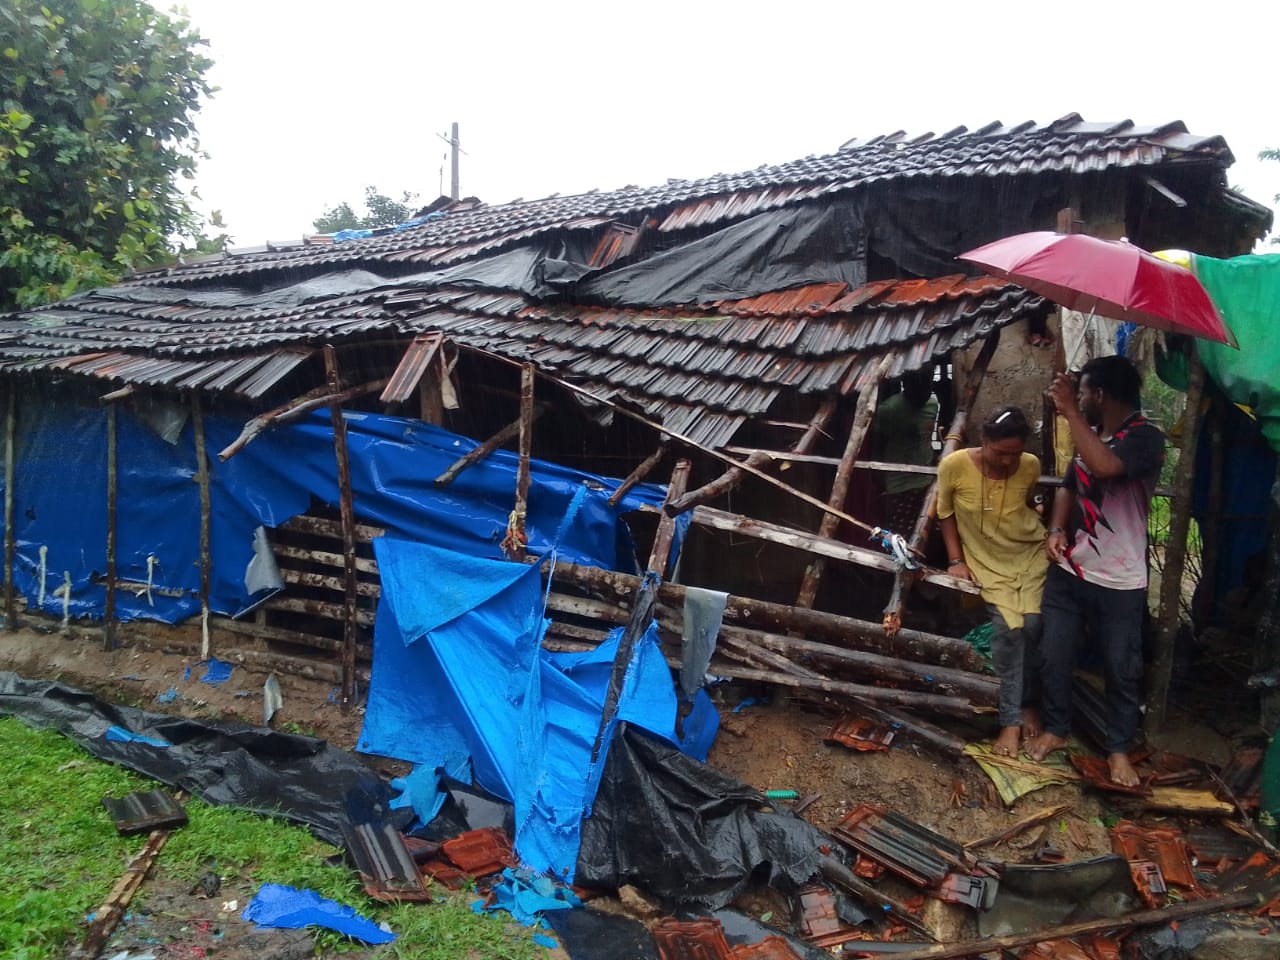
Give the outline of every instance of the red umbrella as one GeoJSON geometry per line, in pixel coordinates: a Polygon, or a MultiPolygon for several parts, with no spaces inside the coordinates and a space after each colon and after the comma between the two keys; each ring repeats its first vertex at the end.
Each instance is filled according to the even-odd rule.
{"type": "Polygon", "coordinates": [[[1159,258],[1125,241],[1110,241],[1086,235],[1037,231],[1010,236],[962,254],[957,258],[977,264],[994,275],[1009,280],[1070,309],[1216,341],[1237,347],[1236,340],[1202,285],[1189,270],[1159,258]]]}

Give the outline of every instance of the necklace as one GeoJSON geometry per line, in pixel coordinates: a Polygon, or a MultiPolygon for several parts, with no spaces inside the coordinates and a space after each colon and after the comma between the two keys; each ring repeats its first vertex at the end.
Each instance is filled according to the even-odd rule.
{"type": "Polygon", "coordinates": [[[988,494],[987,483],[988,479],[984,467],[980,461],[979,468],[981,483],[982,509],[980,516],[980,535],[989,542],[994,540],[998,535],[1003,516],[1008,477],[1000,481],[1000,506],[994,522],[993,530],[989,535],[985,530],[985,521],[986,513],[995,511],[991,498],[994,493],[994,489],[988,494]]]}

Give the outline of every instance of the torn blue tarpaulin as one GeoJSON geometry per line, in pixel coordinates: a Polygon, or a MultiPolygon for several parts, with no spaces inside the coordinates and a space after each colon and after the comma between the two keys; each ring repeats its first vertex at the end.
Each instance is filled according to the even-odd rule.
{"type": "Polygon", "coordinates": [[[221,661],[215,658],[210,658],[205,664],[205,672],[199,682],[214,685],[219,685],[228,681],[235,667],[232,663],[221,661]]]}
{"type": "Polygon", "coordinates": [[[490,901],[479,900],[472,903],[472,910],[477,913],[495,913],[503,910],[524,926],[534,926],[547,927],[542,917],[544,912],[572,909],[582,906],[582,902],[572,890],[544,875],[535,875],[529,871],[507,868],[502,871],[502,879],[492,887],[490,901]]]}
{"type": "Polygon", "coordinates": [[[447,796],[440,788],[443,775],[468,784],[472,781],[469,758],[464,755],[458,754],[446,759],[443,767],[437,768],[417,765],[408,776],[391,779],[391,788],[401,792],[390,803],[391,810],[406,807],[413,809],[418,821],[423,824],[430,823],[439,812],[447,796]]]}
{"type": "Polygon", "coordinates": [[[115,742],[132,742],[143,743],[153,746],[164,748],[171,747],[168,742],[160,738],[152,737],[131,731],[118,725],[112,725],[105,731],[104,735],[107,740],[115,742]]]}
{"type": "MultiPolygon", "coordinates": [[[[53,592],[71,577],[70,616],[101,617],[105,606],[106,534],[106,413],[99,407],[83,407],[37,387],[22,397],[16,446],[16,482],[14,486],[15,582],[30,606],[61,617],[63,600],[53,592]]],[[[439,490],[430,482],[477,443],[420,421],[369,414],[346,414],[354,500],[360,520],[386,527],[391,534],[497,559],[515,492],[518,455],[498,450],[439,490]]],[[[116,411],[118,440],[117,615],[123,620],[143,618],[175,623],[200,612],[200,502],[192,426],[171,415],[159,433],[155,420],[122,408],[116,411]]],[[[268,595],[245,583],[260,527],[275,527],[310,508],[313,498],[336,508],[338,497],[332,428],[327,412],[269,430],[224,464],[215,455],[238,436],[243,423],[226,417],[205,416],[211,475],[211,610],[233,616],[268,595]]],[[[663,489],[648,484],[633,488],[615,510],[606,501],[620,482],[533,460],[527,526],[531,554],[547,553],[576,493],[585,491],[584,502],[558,546],[563,558],[613,568],[634,569],[631,543],[618,514],[663,500],[663,489]]],[[[255,588],[270,580],[255,573],[250,579],[255,588]]]]}
{"type": "Polygon", "coordinates": [[[371,944],[393,943],[397,934],[384,930],[372,921],[358,914],[353,908],[322,897],[314,891],[268,883],[263,885],[242,913],[242,919],[264,927],[295,929],[311,926],[320,926],[371,944]]]}
{"type": "MultiPolygon", "coordinates": [[[[622,629],[593,651],[561,655],[542,650],[544,594],[539,569],[521,564],[475,558],[420,544],[381,538],[374,542],[381,578],[381,600],[376,624],[371,687],[358,749],[436,768],[459,751],[471,756],[477,784],[515,805],[517,853],[528,866],[571,879],[575,868],[581,820],[592,799],[606,755],[591,760],[622,629]]],[[[656,627],[650,626],[632,650],[616,715],[677,744],[674,682],[658,644],[656,627]]],[[[697,749],[703,749],[714,724],[703,713],[698,724],[697,749]]]]}

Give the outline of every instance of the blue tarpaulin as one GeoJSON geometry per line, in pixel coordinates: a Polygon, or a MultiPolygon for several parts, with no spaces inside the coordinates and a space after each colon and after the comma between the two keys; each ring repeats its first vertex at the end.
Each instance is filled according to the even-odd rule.
{"type": "MultiPolygon", "coordinates": [[[[34,391],[20,405],[16,451],[14,507],[16,546],[15,583],[32,608],[40,604],[52,616],[63,615],[63,581],[70,576],[69,615],[100,617],[105,609],[107,412],[34,391]]],[[[358,517],[398,536],[496,560],[515,494],[517,455],[498,450],[439,490],[431,482],[476,442],[415,420],[360,413],[346,414],[354,501],[358,517]]],[[[192,426],[177,419],[172,444],[131,410],[120,408],[118,418],[117,577],[126,582],[116,594],[120,620],[145,618],[176,622],[198,613],[200,504],[192,426]]],[[[222,416],[205,416],[211,475],[211,610],[235,616],[267,594],[254,595],[244,582],[257,528],[278,526],[309,508],[313,497],[336,509],[338,494],[332,427],[327,413],[319,412],[302,421],[269,430],[223,464],[215,455],[239,435],[242,421],[222,416]]],[[[576,493],[584,492],[583,503],[558,544],[562,558],[613,568],[635,569],[620,512],[662,502],[662,489],[649,484],[633,488],[615,510],[606,500],[620,482],[534,460],[527,525],[530,553],[547,553],[576,493]]]]}
{"type": "MultiPolygon", "coordinates": [[[[588,812],[607,754],[602,752],[593,765],[591,753],[600,729],[607,688],[622,629],[615,631],[603,645],[587,653],[555,654],[540,648],[545,626],[541,575],[533,566],[467,556],[421,544],[382,538],[374,542],[382,586],[376,627],[371,688],[359,744],[362,751],[409,760],[429,768],[442,767],[457,753],[470,754],[477,784],[515,805],[517,853],[528,866],[572,879],[576,865],[581,817],[588,812]]],[[[658,643],[656,627],[650,626],[633,650],[617,712],[601,742],[607,747],[613,724],[626,720],[678,745],[675,724],[677,700],[673,680],[658,643]]],[[[707,728],[699,723],[693,750],[705,750],[707,728]]]]}

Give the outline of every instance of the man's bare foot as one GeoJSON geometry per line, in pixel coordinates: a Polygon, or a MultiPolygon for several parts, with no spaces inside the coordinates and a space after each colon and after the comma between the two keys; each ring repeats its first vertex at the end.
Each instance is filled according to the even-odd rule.
{"type": "Polygon", "coordinates": [[[1028,741],[1026,745],[1026,753],[1034,761],[1041,762],[1050,754],[1055,751],[1066,747],[1068,743],[1067,739],[1045,731],[1035,738],[1028,741]]]}
{"type": "Polygon", "coordinates": [[[1022,730],[1025,737],[1029,740],[1039,737],[1043,731],[1041,720],[1041,716],[1038,710],[1031,707],[1023,708],[1021,717],[1022,721],[1022,730]]]}
{"type": "Polygon", "coordinates": [[[1122,786],[1131,787],[1139,786],[1141,781],[1127,754],[1122,752],[1116,752],[1108,755],[1109,776],[1112,781],[1122,786]]]}
{"type": "Polygon", "coordinates": [[[1001,728],[992,748],[993,755],[1003,757],[1016,757],[1018,752],[1021,733],[1021,727],[1015,726],[1007,726],[1001,728]]]}

